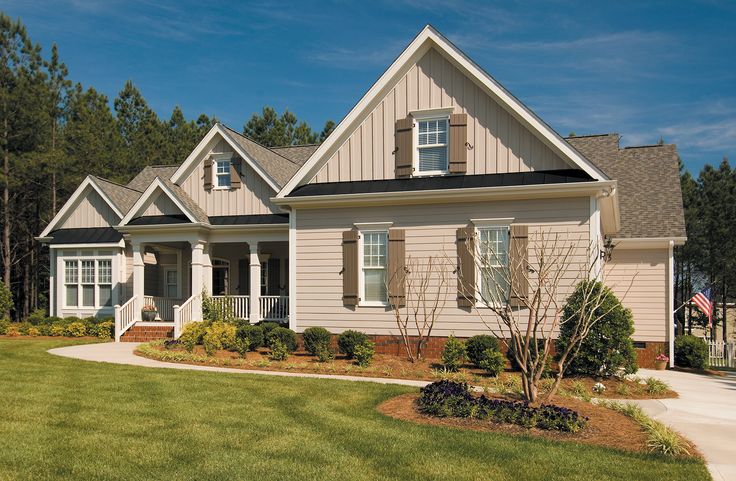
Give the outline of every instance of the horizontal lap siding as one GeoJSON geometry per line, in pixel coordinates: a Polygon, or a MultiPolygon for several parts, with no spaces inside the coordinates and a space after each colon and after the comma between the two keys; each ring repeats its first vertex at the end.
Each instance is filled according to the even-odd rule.
{"type": "MultiPolygon", "coordinates": [[[[392,311],[381,308],[359,306],[355,310],[342,306],[342,232],[361,222],[393,222],[392,227],[404,229],[406,233],[406,254],[422,265],[429,256],[447,256],[453,269],[456,257],[456,229],[469,223],[471,218],[515,217],[515,222],[531,224],[530,233],[538,236],[540,231],[560,235],[574,242],[573,267],[565,274],[566,284],[561,295],[568,294],[587,257],[589,202],[587,197],[583,199],[567,199],[536,201],[509,201],[480,204],[466,204],[327,209],[323,210],[299,210],[297,216],[297,321],[299,330],[312,326],[322,326],[334,332],[340,332],[346,329],[357,329],[373,334],[398,334],[392,311]]],[[[456,276],[450,272],[446,306],[435,327],[434,333],[439,336],[455,335],[466,336],[487,332],[477,314],[458,309],[456,302],[456,276]]],[[[530,251],[530,261],[534,264],[534,253],[530,251]]]]}
{"type": "Polygon", "coordinates": [[[374,109],[312,179],[316,183],[326,182],[389,179],[394,178],[394,128],[396,120],[406,117],[407,113],[416,110],[454,107],[454,113],[464,113],[468,114],[467,142],[474,147],[468,151],[467,174],[499,173],[570,168],[567,164],[547,146],[436,50],[432,49],[421,58],[387,93],[374,109]]]}
{"type": "Polygon", "coordinates": [[[667,276],[668,248],[660,249],[613,249],[612,258],[606,265],[605,271],[606,275],[605,281],[622,300],[623,304],[632,310],[635,327],[634,339],[638,341],[665,341],[668,327],[667,312],[667,276]]]}
{"type": "Polygon", "coordinates": [[[100,227],[108,227],[113,225],[117,225],[120,219],[106,201],[94,190],[90,188],[80,202],[70,212],[68,216],[64,219],[59,228],[77,228],[100,227]]]}

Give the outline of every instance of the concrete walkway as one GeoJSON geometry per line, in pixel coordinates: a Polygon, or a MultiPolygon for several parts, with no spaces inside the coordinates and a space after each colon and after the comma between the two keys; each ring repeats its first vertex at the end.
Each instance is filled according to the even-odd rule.
{"type": "Polygon", "coordinates": [[[141,343],[103,343],[99,344],[87,344],[51,349],[47,352],[55,355],[82,360],[147,367],[177,369],[245,374],[326,379],[349,381],[371,382],[383,384],[392,384],[416,387],[422,387],[430,383],[425,381],[380,378],[357,376],[289,372],[269,371],[241,369],[211,366],[204,366],[164,362],[138,356],[134,354],[134,350],[141,343]]]}
{"type": "Polygon", "coordinates": [[[710,471],[715,481],[736,481],[736,374],[730,373],[723,377],[702,375],[673,371],[640,370],[637,374],[642,377],[656,377],[668,383],[680,396],[676,399],[636,401],[648,415],[670,426],[695,443],[705,457],[710,471]]]}

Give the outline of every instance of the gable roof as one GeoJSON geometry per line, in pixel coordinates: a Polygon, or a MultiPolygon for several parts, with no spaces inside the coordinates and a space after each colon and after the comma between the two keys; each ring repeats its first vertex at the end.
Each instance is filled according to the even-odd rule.
{"type": "Polygon", "coordinates": [[[675,145],[661,145],[619,148],[620,137],[617,133],[576,137],[570,137],[566,139],[571,145],[606,172],[609,177],[617,181],[621,226],[616,238],[686,238],[682,197],[680,188],[679,159],[675,145]]]}
{"type": "Polygon", "coordinates": [[[113,182],[96,176],[92,176],[100,189],[105,193],[112,203],[113,203],[117,206],[121,213],[125,213],[131,208],[142,192],[113,182]]]}
{"type": "Polygon", "coordinates": [[[287,196],[298,186],[308,182],[372,110],[385,94],[412,65],[431,48],[435,49],[472,80],[530,131],[535,132],[545,144],[564,160],[568,161],[572,167],[581,169],[596,180],[610,180],[598,167],[576,151],[556,132],[446,38],[433,27],[428,24],[413,40],[373,85],[347,115],[343,118],[329,137],[319,147],[311,157],[288,182],[276,197],[283,198],[287,196]]]}
{"type": "Polygon", "coordinates": [[[177,163],[176,165],[161,165],[147,166],[132,179],[127,185],[127,187],[141,192],[145,191],[154,179],[158,177],[170,179],[179,167],[177,163]]]}
{"type": "Polygon", "coordinates": [[[168,179],[156,177],[131,208],[120,221],[119,226],[128,225],[135,218],[140,217],[138,214],[142,212],[144,207],[148,206],[153,194],[157,190],[161,190],[162,193],[168,196],[171,200],[191,222],[206,224],[208,223],[208,217],[201,207],[195,203],[185,191],[168,179]]]}
{"type": "Polygon", "coordinates": [[[277,147],[272,147],[271,150],[293,161],[301,166],[307,161],[318,148],[320,144],[310,144],[306,145],[300,145],[277,147]]]}

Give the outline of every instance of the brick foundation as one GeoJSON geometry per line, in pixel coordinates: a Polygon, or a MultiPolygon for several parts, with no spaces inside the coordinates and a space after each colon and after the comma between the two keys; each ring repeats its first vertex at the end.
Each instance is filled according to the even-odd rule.
{"type": "MultiPolygon", "coordinates": [[[[653,368],[656,356],[661,353],[667,353],[668,348],[665,342],[647,342],[635,342],[635,349],[637,356],[637,362],[640,368],[653,368]]],[[[381,354],[399,356],[405,356],[406,351],[400,336],[384,335],[369,335],[368,337],[376,344],[376,353],[381,354]]],[[[440,359],[447,337],[439,337],[433,336],[427,340],[423,352],[423,356],[428,359],[440,359]]],[[[332,340],[332,347],[337,350],[337,336],[335,335],[332,340]]],[[[301,336],[299,334],[299,347],[303,350],[303,344],[301,336]]],[[[554,341],[551,349],[554,355],[554,341]]],[[[412,338],[414,343],[418,342],[416,338],[412,338]]],[[[468,339],[465,338],[457,338],[464,341],[468,339]]],[[[501,349],[505,351],[503,344],[501,349]]]]}
{"type": "Polygon", "coordinates": [[[121,342],[147,342],[162,339],[173,339],[174,333],[174,329],[173,325],[169,326],[156,326],[134,325],[125,332],[121,338],[121,342]]]}

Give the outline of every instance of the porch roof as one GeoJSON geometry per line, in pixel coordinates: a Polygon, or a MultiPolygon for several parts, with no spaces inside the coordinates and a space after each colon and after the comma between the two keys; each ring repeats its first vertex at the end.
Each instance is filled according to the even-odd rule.
{"type": "Polygon", "coordinates": [[[49,234],[52,238],[49,244],[89,244],[118,243],[123,238],[122,234],[112,227],[96,227],[94,228],[69,228],[56,230],[49,234]]]}
{"type": "MultiPolygon", "coordinates": [[[[254,225],[288,224],[289,220],[288,214],[260,214],[258,215],[240,215],[218,216],[208,216],[209,225],[215,226],[254,225]]],[[[182,224],[191,223],[187,217],[183,215],[167,215],[145,216],[138,217],[131,220],[127,225],[146,226],[155,225],[182,224]]]]}

